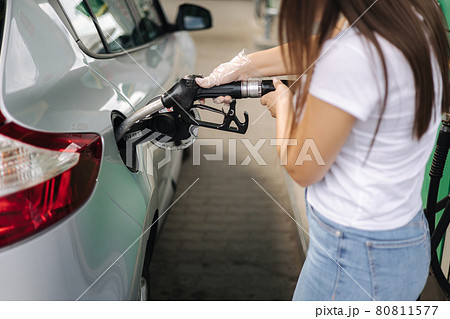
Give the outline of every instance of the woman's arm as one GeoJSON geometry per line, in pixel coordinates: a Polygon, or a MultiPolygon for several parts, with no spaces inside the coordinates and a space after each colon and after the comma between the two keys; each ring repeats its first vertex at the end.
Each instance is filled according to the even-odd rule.
{"type": "Polygon", "coordinates": [[[288,72],[284,63],[282,52],[282,46],[287,53],[287,46],[288,45],[285,44],[269,49],[252,53],[247,56],[251,62],[251,67],[262,77],[269,77],[283,75],[287,75],[288,72]]]}
{"type": "MultiPolygon", "coordinates": [[[[285,65],[289,65],[289,58],[287,55],[283,57],[283,52],[288,53],[288,44],[285,44],[269,49],[252,53],[246,56],[243,51],[240,53],[230,61],[222,64],[215,68],[210,75],[204,78],[197,78],[196,81],[201,87],[208,88],[219,85],[228,83],[234,81],[243,80],[247,80],[248,78],[267,77],[285,75],[291,75],[285,65]]],[[[340,32],[346,23],[346,19],[341,19],[338,23],[332,35],[333,36],[340,32]]],[[[314,35],[312,41],[315,41],[316,37],[314,35]]]]}
{"type": "Polygon", "coordinates": [[[324,177],[332,165],[351,132],[353,126],[356,121],[355,117],[330,104],[309,95],[306,103],[303,117],[300,123],[295,125],[291,131],[289,128],[294,115],[293,106],[293,96],[287,87],[278,80],[274,80],[276,91],[265,95],[261,100],[262,105],[267,105],[277,122],[277,138],[281,139],[278,151],[288,173],[296,182],[305,187],[318,182],[324,177]],[[292,139],[296,145],[283,145],[282,140],[292,139]]]}
{"type": "Polygon", "coordinates": [[[247,55],[242,51],[230,61],[222,64],[215,68],[210,75],[204,78],[197,78],[195,82],[202,87],[207,88],[235,81],[243,81],[250,78],[254,78],[278,75],[286,75],[287,72],[283,61],[281,45],[274,48],[262,51],[255,52],[251,54],[247,55]]]}

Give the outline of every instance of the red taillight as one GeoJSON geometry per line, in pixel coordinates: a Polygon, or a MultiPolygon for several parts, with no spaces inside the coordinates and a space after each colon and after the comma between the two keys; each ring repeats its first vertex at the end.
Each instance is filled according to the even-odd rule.
{"type": "Polygon", "coordinates": [[[0,128],[0,247],[13,243],[30,236],[46,228],[72,213],[86,201],[94,188],[99,171],[102,147],[100,137],[95,134],[60,134],[35,132],[21,127],[13,123],[8,123],[0,128]]]}

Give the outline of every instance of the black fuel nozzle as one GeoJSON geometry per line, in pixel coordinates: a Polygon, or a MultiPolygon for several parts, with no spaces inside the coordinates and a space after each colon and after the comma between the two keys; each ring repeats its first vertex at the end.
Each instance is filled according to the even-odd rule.
{"type": "MultiPolygon", "coordinates": [[[[248,81],[239,81],[233,82],[226,84],[205,89],[200,87],[197,94],[198,98],[215,98],[219,96],[230,96],[234,99],[249,98],[258,98],[270,92],[275,90],[272,80],[250,80],[248,81]]],[[[287,81],[283,80],[282,82],[287,85],[287,81]]]]}
{"type": "Polygon", "coordinates": [[[242,123],[238,118],[236,110],[236,99],[249,98],[258,98],[265,94],[275,90],[272,80],[255,80],[234,82],[210,88],[202,88],[194,81],[201,75],[187,75],[174,84],[166,93],[151,100],[147,105],[124,120],[116,130],[116,139],[119,141],[129,136],[133,136],[146,128],[153,132],[155,131],[169,137],[171,141],[176,142],[184,139],[188,136],[192,125],[238,133],[242,134],[246,133],[248,126],[248,116],[247,111],[243,113],[244,120],[242,123]],[[215,98],[220,96],[230,96],[234,99],[230,106],[228,112],[204,105],[195,103],[196,101],[206,98],[215,98]],[[216,113],[220,113],[224,117],[222,123],[216,123],[201,121],[195,109],[200,109],[216,113]]]}
{"type": "MultiPolygon", "coordinates": [[[[205,88],[201,87],[196,83],[195,79],[202,76],[196,75],[189,75],[184,77],[163,95],[162,101],[165,107],[180,107],[187,111],[192,107],[194,101],[206,98],[215,98],[221,96],[230,96],[234,99],[251,98],[258,98],[270,92],[275,90],[272,80],[260,80],[238,81],[209,88],[205,88]]],[[[283,84],[287,84],[287,81],[283,80],[283,84]]]]}
{"type": "Polygon", "coordinates": [[[187,75],[181,79],[174,85],[163,95],[161,100],[163,104],[166,109],[175,108],[181,116],[186,122],[198,125],[196,119],[191,115],[189,111],[192,107],[194,103],[198,98],[197,95],[199,87],[195,80],[200,75],[187,75]]]}
{"type": "MultiPolygon", "coordinates": [[[[235,100],[245,98],[258,98],[265,94],[275,90],[272,80],[262,80],[238,81],[222,85],[209,88],[203,88],[198,85],[195,80],[200,75],[188,75],[183,78],[164,94],[162,98],[162,102],[167,109],[172,108],[189,124],[199,126],[243,134],[247,131],[248,125],[248,114],[244,111],[244,122],[240,121],[237,116],[235,100]],[[195,101],[207,98],[215,98],[221,96],[231,96],[233,101],[228,112],[200,104],[194,104],[195,101]],[[201,121],[194,118],[190,111],[194,108],[197,108],[216,113],[220,113],[224,116],[223,123],[216,123],[201,121]]],[[[286,84],[288,82],[282,81],[286,84]]]]}

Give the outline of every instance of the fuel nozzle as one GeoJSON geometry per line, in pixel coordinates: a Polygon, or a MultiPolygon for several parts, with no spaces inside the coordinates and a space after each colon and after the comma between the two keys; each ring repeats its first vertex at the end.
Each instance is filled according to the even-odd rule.
{"type": "MultiPolygon", "coordinates": [[[[197,98],[215,98],[219,96],[230,96],[234,99],[251,98],[258,98],[270,92],[275,90],[272,80],[250,80],[248,81],[240,81],[213,87],[211,88],[203,88],[199,87],[197,94],[197,98]]],[[[287,81],[283,80],[282,82],[287,85],[287,81]]]]}
{"type": "MultiPolygon", "coordinates": [[[[188,75],[181,79],[162,95],[154,98],[148,104],[125,119],[116,130],[115,134],[118,141],[141,132],[144,128],[168,137],[170,142],[179,142],[191,138],[190,130],[194,127],[203,127],[243,134],[248,130],[248,114],[243,112],[244,122],[239,121],[236,110],[236,99],[249,98],[258,98],[270,92],[275,90],[272,80],[261,80],[239,81],[209,88],[203,88],[198,85],[195,80],[200,75],[188,75]],[[227,112],[202,104],[196,104],[195,101],[207,98],[215,98],[221,96],[230,96],[234,99],[227,112]],[[223,121],[219,123],[201,121],[198,115],[198,109],[223,114],[223,121]]],[[[286,85],[288,81],[283,81],[286,85]]]]}

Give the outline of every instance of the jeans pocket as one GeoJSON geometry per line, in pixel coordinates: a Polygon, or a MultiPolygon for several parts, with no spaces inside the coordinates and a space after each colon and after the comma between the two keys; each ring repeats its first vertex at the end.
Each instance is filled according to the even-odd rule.
{"type": "Polygon", "coordinates": [[[426,232],[422,236],[404,240],[367,241],[366,245],[370,268],[372,285],[372,293],[375,300],[416,300],[423,288],[427,279],[430,260],[429,247],[429,238],[426,232]]]}
{"type": "Polygon", "coordinates": [[[317,212],[310,205],[310,218],[313,219],[313,222],[316,223],[319,228],[327,233],[332,236],[338,238],[342,236],[342,231],[341,231],[332,225],[323,220],[319,217],[317,212]]]}

